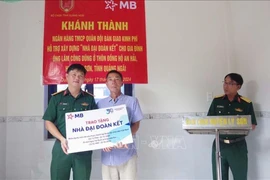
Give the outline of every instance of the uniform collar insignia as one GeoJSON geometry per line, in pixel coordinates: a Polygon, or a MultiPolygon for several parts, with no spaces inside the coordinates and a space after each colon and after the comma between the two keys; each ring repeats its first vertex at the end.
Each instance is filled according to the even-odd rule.
{"type": "MultiPolygon", "coordinates": [[[[241,96],[237,93],[235,96],[233,101],[236,101],[240,103],[241,102],[240,97],[241,96]]],[[[227,95],[224,95],[223,99],[228,99],[227,95]]]]}
{"type": "MultiPolygon", "coordinates": [[[[70,92],[67,87],[64,91],[63,96],[69,95],[70,93],[70,92]]],[[[80,90],[80,94],[78,95],[82,94],[84,96],[85,95],[84,91],[80,90]]]]}
{"type": "Polygon", "coordinates": [[[64,92],[63,95],[64,96],[68,95],[69,93],[68,87],[64,92]]]}

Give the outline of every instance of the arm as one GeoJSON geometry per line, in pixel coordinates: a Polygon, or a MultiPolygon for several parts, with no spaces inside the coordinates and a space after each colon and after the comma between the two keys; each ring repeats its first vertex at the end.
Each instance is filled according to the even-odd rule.
{"type": "Polygon", "coordinates": [[[252,126],[252,130],[255,130],[257,123],[254,111],[252,102],[251,101],[249,109],[249,113],[251,116],[252,126]]]}
{"type": "MultiPolygon", "coordinates": [[[[138,121],[136,122],[131,124],[131,131],[132,135],[135,135],[138,130],[140,125],[140,121],[138,121]]],[[[121,142],[117,144],[116,148],[128,148],[128,146],[126,143],[124,146],[121,142]]],[[[111,150],[112,149],[106,150],[108,149],[104,150],[104,151],[108,151],[107,152],[111,150]]]]}
{"type": "Polygon", "coordinates": [[[137,98],[136,98],[134,102],[132,110],[132,114],[130,118],[131,118],[131,129],[132,135],[135,135],[137,132],[140,126],[140,122],[143,118],[143,114],[141,110],[140,105],[137,98]]]}
{"type": "Polygon", "coordinates": [[[50,101],[48,106],[43,117],[43,118],[45,121],[45,126],[48,131],[56,138],[61,142],[61,146],[64,153],[67,154],[67,150],[68,148],[66,139],[64,138],[57,128],[54,123],[57,118],[57,103],[58,105],[56,98],[53,96],[50,101]]]}
{"type": "MultiPolygon", "coordinates": [[[[131,124],[131,134],[134,135],[135,135],[138,130],[140,125],[140,121],[136,122],[131,124]]],[[[119,143],[114,147],[119,149],[124,148],[128,149],[128,145],[126,144],[123,145],[122,142],[119,143]]],[[[110,147],[108,148],[107,148],[102,149],[106,152],[110,152],[112,148],[110,147]]]]}
{"type": "Polygon", "coordinates": [[[207,114],[207,116],[212,116],[216,115],[215,112],[215,105],[214,101],[216,100],[213,100],[207,114]]]}
{"type": "Polygon", "coordinates": [[[140,125],[140,121],[138,121],[136,122],[131,124],[131,129],[132,135],[135,135],[136,134],[138,130],[140,125]]]}
{"type": "Polygon", "coordinates": [[[50,122],[52,121],[46,120],[45,121],[45,126],[48,131],[56,138],[61,142],[61,146],[64,153],[67,154],[68,154],[67,150],[68,148],[67,141],[58,130],[54,124],[55,123],[50,122]]]}
{"type": "Polygon", "coordinates": [[[97,103],[95,101],[94,97],[90,98],[92,99],[91,102],[91,109],[90,110],[98,109],[97,103]]]}
{"type": "Polygon", "coordinates": [[[60,141],[63,141],[61,140],[65,139],[58,130],[54,124],[55,123],[50,122],[52,121],[46,120],[45,121],[45,126],[48,131],[56,138],[60,141]]]}
{"type": "MultiPolygon", "coordinates": [[[[140,106],[137,99],[136,98],[133,104],[133,107],[131,109],[132,111],[132,115],[129,117],[131,122],[130,122],[131,124],[130,129],[131,127],[131,132],[132,136],[136,134],[140,126],[140,120],[144,119],[143,118],[143,114],[141,110],[140,106]]],[[[128,148],[128,145],[123,145],[121,142],[115,147],[120,148],[128,148]]]]}
{"type": "Polygon", "coordinates": [[[62,135],[56,127],[53,122],[49,121],[50,120],[45,120],[45,126],[48,131],[56,138],[61,142],[61,146],[64,153],[67,154],[68,154],[67,150],[68,148],[67,141],[62,135]]]}

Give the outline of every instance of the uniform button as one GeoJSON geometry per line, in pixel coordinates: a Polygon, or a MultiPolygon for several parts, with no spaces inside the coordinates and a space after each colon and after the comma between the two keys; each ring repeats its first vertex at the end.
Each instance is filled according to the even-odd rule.
{"type": "Polygon", "coordinates": [[[76,108],[73,109],[76,110],[76,108]]]}
{"type": "Polygon", "coordinates": [[[65,108],[62,109],[65,110],[65,108]]]}
{"type": "Polygon", "coordinates": [[[231,104],[228,105],[231,106],[231,104]]]}
{"type": "Polygon", "coordinates": [[[230,114],[230,112],[227,113],[230,114]]]}

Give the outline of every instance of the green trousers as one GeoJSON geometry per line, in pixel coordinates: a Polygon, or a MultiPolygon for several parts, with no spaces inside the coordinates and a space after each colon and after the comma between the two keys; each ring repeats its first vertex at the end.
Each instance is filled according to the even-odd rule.
{"type": "MultiPolygon", "coordinates": [[[[248,160],[247,153],[248,153],[247,149],[247,145],[245,140],[243,140],[238,142],[230,144],[226,144],[222,142],[220,142],[221,162],[222,180],[228,180],[229,178],[229,168],[230,166],[234,180],[247,180],[248,160]]],[[[212,148],[212,164],[213,180],[217,180],[216,163],[216,145],[214,140],[212,148]]]]}
{"type": "Polygon", "coordinates": [[[70,178],[70,172],[72,168],[73,174],[73,180],[88,180],[90,179],[91,169],[92,151],[81,152],[79,153],[74,153],[67,155],[62,150],[60,142],[57,139],[52,150],[51,172],[51,180],[69,180],[70,178]]]}

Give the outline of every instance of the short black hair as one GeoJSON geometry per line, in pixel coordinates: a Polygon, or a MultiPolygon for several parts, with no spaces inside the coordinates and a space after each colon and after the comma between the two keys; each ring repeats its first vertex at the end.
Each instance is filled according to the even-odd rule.
{"type": "Polygon", "coordinates": [[[83,65],[79,64],[71,64],[68,68],[66,73],[68,73],[73,70],[75,70],[75,69],[84,73],[85,76],[87,72],[87,71],[83,65]]]}
{"type": "Polygon", "coordinates": [[[242,76],[240,74],[234,73],[230,73],[228,74],[223,78],[226,79],[227,77],[231,77],[229,78],[234,81],[239,85],[242,86],[244,82],[242,76]]]}
{"type": "Polygon", "coordinates": [[[114,73],[118,74],[120,76],[121,80],[123,80],[123,76],[122,75],[119,71],[115,70],[112,70],[108,72],[106,76],[106,80],[108,78],[109,74],[114,73]]]}

